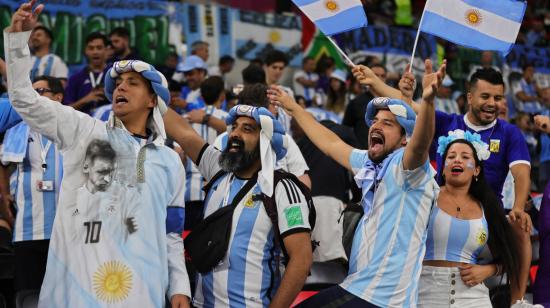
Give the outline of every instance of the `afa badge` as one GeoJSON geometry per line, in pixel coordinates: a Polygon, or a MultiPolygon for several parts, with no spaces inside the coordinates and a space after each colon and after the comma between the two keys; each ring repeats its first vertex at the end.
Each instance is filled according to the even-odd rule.
{"type": "Polygon", "coordinates": [[[500,149],[500,140],[498,139],[491,139],[490,142],[489,148],[490,152],[494,153],[498,153],[500,149]]]}
{"type": "Polygon", "coordinates": [[[480,228],[477,233],[476,237],[477,243],[481,246],[482,246],[486,243],[487,239],[487,234],[485,230],[481,228],[480,228]]]}
{"type": "Polygon", "coordinates": [[[244,203],[244,206],[248,208],[253,208],[255,206],[253,198],[253,195],[250,194],[244,203]]]}

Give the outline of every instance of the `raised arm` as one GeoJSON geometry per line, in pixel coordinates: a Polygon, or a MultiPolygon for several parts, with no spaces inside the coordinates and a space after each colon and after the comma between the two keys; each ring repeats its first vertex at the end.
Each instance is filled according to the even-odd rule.
{"type": "Polygon", "coordinates": [[[206,143],[206,141],[199,136],[187,121],[173,110],[169,108],[164,116],[164,122],[166,131],[168,135],[177,142],[186,154],[196,164],[198,164],[197,160],[200,152],[206,143]]]}
{"type": "Polygon", "coordinates": [[[422,84],[423,90],[422,103],[416,119],[414,130],[410,140],[406,147],[403,159],[403,166],[405,170],[413,170],[423,165],[428,158],[428,151],[432,141],[435,130],[435,115],[434,100],[435,94],[440,85],[445,74],[446,64],[445,60],[437,72],[432,72],[432,65],[431,60],[425,60],[425,73],[422,84]]]}
{"type": "Polygon", "coordinates": [[[334,133],[322,125],[308,112],[303,108],[279,86],[272,86],[268,91],[268,96],[272,103],[276,104],[283,108],[287,113],[293,117],[312,143],[324,153],[349,170],[351,170],[351,166],[349,162],[350,155],[353,148],[347,144],[334,133]]]}
{"type": "Polygon", "coordinates": [[[362,65],[357,65],[352,68],[352,72],[354,76],[359,82],[360,84],[365,86],[369,86],[372,92],[377,96],[394,98],[398,99],[402,99],[402,95],[400,91],[388,85],[376,76],[376,75],[369,67],[362,65]]]}
{"type": "Polygon", "coordinates": [[[44,5],[39,5],[33,10],[36,0],[25,3],[13,14],[10,26],[4,30],[4,44],[7,67],[8,91],[11,104],[24,121],[34,130],[46,136],[55,142],[63,150],[72,145],[75,140],[86,138],[93,130],[96,121],[87,115],[76,111],[72,108],[38,95],[33,89],[29,74],[32,66],[28,41],[32,28],[36,25],[38,16],[43,9],[44,5]]]}
{"type": "Polygon", "coordinates": [[[413,95],[416,87],[416,82],[414,74],[408,70],[409,65],[408,65],[398,84],[399,89],[403,96],[402,100],[404,101],[412,107],[417,115],[420,109],[420,104],[416,103],[413,99],[413,95]]]}

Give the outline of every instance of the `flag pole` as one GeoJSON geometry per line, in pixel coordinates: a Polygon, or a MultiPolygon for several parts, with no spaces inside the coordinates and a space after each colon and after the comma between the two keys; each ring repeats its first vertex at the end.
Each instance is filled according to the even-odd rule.
{"type": "MultiPolygon", "coordinates": [[[[413,63],[414,59],[415,52],[417,45],[419,37],[421,31],[420,30],[423,20],[425,9],[424,9],[419,23],[416,36],[413,47],[412,54],[410,59],[409,72],[412,72],[413,63]]],[[[429,1],[431,0],[427,0],[429,1]]]]}
{"type": "Polygon", "coordinates": [[[333,45],[337,50],[344,58],[346,61],[354,67],[355,67],[355,64],[353,62],[345,53],[337,44],[330,36],[326,35],[326,37],[333,45]]]}

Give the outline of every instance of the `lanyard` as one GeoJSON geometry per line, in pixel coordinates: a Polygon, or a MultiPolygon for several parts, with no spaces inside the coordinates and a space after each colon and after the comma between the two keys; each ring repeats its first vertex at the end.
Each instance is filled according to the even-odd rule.
{"type": "Polygon", "coordinates": [[[96,88],[96,86],[100,84],[103,76],[103,71],[99,74],[97,78],[94,78],[94,75],[92,71],[89,72],[89,77],[92,88],[96,88]]]}
{"type": "Polygon", "coordinates": [[[42,135],[39,135],[39,141],[41,149],[41,153],[40,154],[42,163],[41,166],[43,170],[43,173],[45,173],[47,168],[47,164],[46,160],[47,154],[52,144],[53,143],[49,140],[47,140],[47,142],[45,146],[44,147],[43,142],[42,135]]]}

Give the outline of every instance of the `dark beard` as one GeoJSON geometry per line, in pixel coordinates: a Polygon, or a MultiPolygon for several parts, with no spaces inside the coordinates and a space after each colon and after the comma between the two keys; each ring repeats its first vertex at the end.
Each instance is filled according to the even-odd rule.
{"type": "Polygon", "coordinates": [[[238,152],[229,152],[230,146],[229,147],[230,142],[228,142],[228,146],[226,148],[221,154],[219,158],[219,164],[222,169],[226,172],[234,173],[239,172],[246,170],[252,166],[260,157],[259,148],[259,144],[253,151],[249,152],[244,150],[244,144],[240,147],[238,152]]]}

